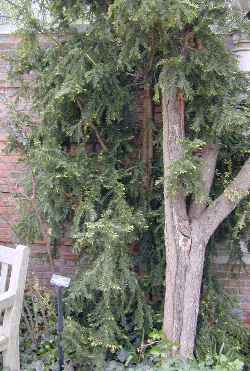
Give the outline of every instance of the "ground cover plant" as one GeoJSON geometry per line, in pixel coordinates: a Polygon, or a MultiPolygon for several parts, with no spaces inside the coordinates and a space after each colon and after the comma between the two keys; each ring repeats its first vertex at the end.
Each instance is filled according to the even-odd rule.
{"type": "MultiPolygon", "coordinates": [[[[82,369],[103,369],[106,362],[116,360],[117,354],[124,349],[135,358],[153,328],[162,328],[171,346],[164,353],[189,358],[195,353],[204,359],[204,323],[198,326],[198,340],[195,344],[205,253],[210,251],[211,241],[221,236],[237,245],[242,234],[247,238],[249,229],[249,82],[247,76],[240,72],[237,63],[226,46],[226,37],[235,30],[248,32],[249,24],[247,18],[235,12],[228,1],[171,0],[93,1],[64,0],[27,2],[5,2],[18,25],[23,41],[13,61],[12,75],[21,82],[20,96],[32,101],[33,111],[39,115],[39,122],[31,115],[22,115],[16,107],[10,127],[13,134],[9,146],[22,152],[30,170],[25,182],[25,197],[19,197],[24,215],[15,230],[23,237],[35,238],[40,234],[47,242],[48,253],[53,271],[53,253],[67,226],[74,241],[74,249],[79,255],[79,270],[73,286],[66,299],[67,321],[65,340],[70,358],[82,369]],[[160,106],[163,118],[157,120],[157,110],[160,106]],[[36,78],[27,82],[24,77],[31,74],[36,78]],[[138,100],[142,114],[138,115],[138,100]]],[[[217,326],[209,326],[209,330],[214,331],[215,353],[223,349],[220,337],[216,335],[217,326]]],[[[233,357],[244,357],[244,338],[238,334],[239,342],[233,357]]],[[[225,339],[225,343],[236,336],[237,324],[225,339]]],[[[208,320],[202,306],[201,320],[208,320]]]]}

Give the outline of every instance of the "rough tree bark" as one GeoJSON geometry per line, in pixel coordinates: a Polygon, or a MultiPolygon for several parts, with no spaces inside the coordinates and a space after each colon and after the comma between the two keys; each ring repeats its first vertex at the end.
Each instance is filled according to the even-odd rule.
{"type": "Polygon", "coordinates": [[[166,257],[166,285],[163,330],[168,339],[178,345],[178,354],[185,359],[193,356],[200,297],[200,293],[206,247],[210,238],[220,224],[234,209],[243,197],[250,191],[250,158],[244,165],[234,180],[216,200],[209,207],[207,202],[213,181],[216,165],[218,150],[215,145],[207,146],[200,154],[203,160],[203,165],[201,169],[201,181],[204,186],[204,197],[201,203],[194,199],[188,211],[185,195],[180,184],[177,192],[174,196],[168,191],[167,180],[170,174],[170,169],[174,162],[184,157],[181,140],[185,138],[184,118],[185,112],[184,99],[182,93],[177,89],[171,88],[162,92],[163,134],[164,184],[165,210],[165,235],[166,257]]]}
{"type": "Polygon", "coordinates": [[[153,131],[152,127],[153,119],[153,113],[152,90],[152,82],[153,78],[152,73],[152,69],[154,62],[155,54],[155,50],[156,36],[154,31],[150,33],[148,41],[150,46],[149,49],[149,55],[148,62],[145,69],[143,74],[144,80],[143,102],[142,135],[142,159],[144,167],[144,173],[143,182],[145,192],[150,192],[152,185],[152,172],[153,150],[153,131]]]}
{"type": "Polygon", "coordinates": [[[145,85],[143,95],[143,110],[142,133],[142,159],[144,167],[144,172],[143,183],[145,191],[149,192],[151,188],[152,174],[152,170],[153,148],[153,139],[152,126],[153,114],[152,99],[151,88],[149,84],[145,85]]]}

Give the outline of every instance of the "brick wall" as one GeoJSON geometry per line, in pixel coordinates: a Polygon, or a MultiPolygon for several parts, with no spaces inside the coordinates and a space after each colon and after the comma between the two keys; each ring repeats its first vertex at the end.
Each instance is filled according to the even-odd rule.
{"type": "Polygon", "coordinates": [[[240,309],[236,310],[236,314],[250,327],[250,254],[247,252],[243,252],[241,260],[230,259],[227,252],[220,246],[218,249],[218,255],[214,258],[213,269],[218,280],[228,294],[234,296],[240,304],[240,309]]]}
{"type": "MultiPolygon", "coordinates": [[[[19,243],[22,243],[15,234],[12,228],[13,224],[18,220],[18,212],[17,203],[13,193],[18,192],[18,179],[26,171],[25,167],[20,161],[20,157],[16,154],[6,154],[6,144],[8,136],[8,129],[9,113],[8,104],[15,100],[18,84],[10,83],[7,78],[8,74],[9,66],[7,58],[10,54],[14,52],[19,42],[18,36],[9,35],[0,35],[0,245],[14,246],[19,243]]],[[[41,286],[47,286],[51,277],[52,272],[48,261],[45,243],[41,240],[31,246],[32,255],[29,267],[29,275],[39,279],[41,286]]],[[[64,240],[57,249],[59,255],[55,260],[55,272],[67,275],[71,275],[74,271],[76,256],[72,253],[71,242],[64,240]]],[[[25,104],[25,106],[20,105],[18,109],[23,111],[27,109],[29,105],[25,104]]]]}

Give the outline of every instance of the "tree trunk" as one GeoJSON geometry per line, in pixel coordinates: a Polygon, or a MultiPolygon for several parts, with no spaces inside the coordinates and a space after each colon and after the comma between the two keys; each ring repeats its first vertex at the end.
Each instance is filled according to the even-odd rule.
{"type": "Polygon", "coordinates": [[[173,195],[168,191],[167,180],[170,174],[170,168],[176,160],[180,160],[183,156],[183,151],[181,141],[185,138],[184,121],[184,107],[183,96],[175,88],[163,93],[162,101],[163,111],[163,141],[164,171],[165,185],[164,189],[165,201],[165,234],[166,256],[166,286],[163,329],[166,337],[178,346],[178,353],[184,358],[191,357],[193,353],[196,330],[197,319],[199,307],[199,302],[206,242],[201,239],[203,235],[197,222],[191,223],[187,214],[186,199],[180,185],[177,193],[173,195]]]}
{"type": "Polygon", "coordinates": [[[190,251],[192,243],[191,228],[188,218],[186,207],[186,200],[180,184],[177,194],[173,195],[168,190],[167,180],[170,174],[170,168],[175,162],[183,157],[183,151],[181,141],[185,138],[184,125],[184,110],[183,97],[176,89],[172,88],[168,92],[164,91],[162,99],[163,119],[163,142],[164,172],[165,222],[166,268],[166,290],[164,312],[164,320],[163,327],[165,335],[174,343],[179,344],[181,336],[183,324],[184,300],[186,277],[190,251]]]}
{"type": "Polygon", "coordinates": [[[204,264],[205,252],[207,241],[204,241],[202,231],[198,222],[196,221],[192,223],[192,243],[188,259],[185,287],[184,288],[183,313],[183,322],[179,345],[179,353],[184,358],[191,358],[193,355],[196,334],[197,320],[199,311],[200,295],[204,264]]]}
{"type": "Polygon", "coordinates": [[[195,340],[204,262],[205,252],[208,241],[222,221],[232,212],[242,199],[249,194],[250,184],[250,159],[247,160],[238,174],[219,197],[211,203],[207,203],[215,172],[218,149],[215,145],[209,145],[203,150],[202,157],[204,161],[201,167],[201,180],[204,184],[204,198],[200,204],[195,198],[187,212],[186,198],[180,183],[177,191],[174,195],[168,188],[168,179],[175,161],[182,159],[184,155],[181,141],[185,138],[184,121],[184,101],[182,93],[177,89],[173,87],[162,91],[163,139],[164,183],[165,229],[166,265],[166,274],[163,330],[166,337],[176,345],[172,354],[178,353],[182,358],[191,358],[193,355],[195,340]]]}

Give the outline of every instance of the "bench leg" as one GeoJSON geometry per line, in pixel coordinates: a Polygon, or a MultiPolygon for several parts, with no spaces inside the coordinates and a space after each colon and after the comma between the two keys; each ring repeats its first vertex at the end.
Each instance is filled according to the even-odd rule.
{"type": "Polygon", "coordinates": [[[15,339],[11,339],[7,349],[3,353],[3,363],[4,371],[6,368],[6,371],[20,371],[20,364],[19,345],[19,341],[18,337],[15,339]]]}

